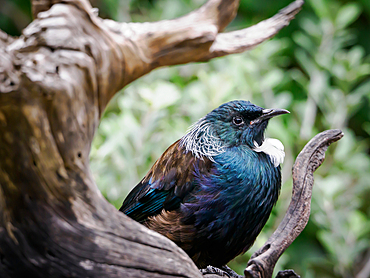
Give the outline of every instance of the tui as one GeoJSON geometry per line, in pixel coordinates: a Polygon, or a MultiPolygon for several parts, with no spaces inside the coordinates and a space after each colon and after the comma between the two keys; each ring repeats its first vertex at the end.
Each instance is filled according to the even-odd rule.
{"type": "Polygon", "coordinates": [[[207,271],[219,273],[225,271],[230,275],[235,274],[225,265],[231,260],[249,249],[265,224],[278,197],[281,185],[281,174],[280,165],[284,158],[284,148],[280,140],[263,137],[270,118],[290,112],[283,109],[264,109],[247,101],[235,100],[224,104],[210,112],[191,127],[187,134],[170,146],[155,163],[147,174],[125,199],[120,210],[133,219],[169,238],[186,251],[199,268],[207,267],[207,271]]]}

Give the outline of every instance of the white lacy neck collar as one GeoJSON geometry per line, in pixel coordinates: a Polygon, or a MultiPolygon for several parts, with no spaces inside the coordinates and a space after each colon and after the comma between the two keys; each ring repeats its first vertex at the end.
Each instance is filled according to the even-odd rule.
{"type": "Polygon", "coordinates": [[[207,122],[204,118],[200,119],[200,120],[190,127],[189,132],[181,139],[180,144],[185,147],[186,151],[191,151],[194,156],[198,158],[202,159],[203,156],[206,157],[212,161],[214,161],[213,157],[222,153],[226,151],[227,146],[216,136],[212,133],[211,124],[207,122]]]}

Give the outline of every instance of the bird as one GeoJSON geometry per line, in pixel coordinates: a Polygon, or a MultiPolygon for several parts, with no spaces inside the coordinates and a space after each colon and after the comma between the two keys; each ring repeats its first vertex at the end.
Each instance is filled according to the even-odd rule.
{"type": "Polygon", "coordinates": [[[246,252],[252,245],[268,219],[273,207],[277,201],[281,186],[281,164],[285,156],[283,144],[277,139],[265,138],[265,131],[270,118],[290,112],[284,109],[266,109],[244,100],[234,100],[221,105],[193,124],[185,135],[170,146],[160,157],[145,176],[129,194],[123,202],[120,211],[149,228],[167,237],[183,249],[200,269],[217,269],[230,274],[226,264],[237,256],[246,252]]]}

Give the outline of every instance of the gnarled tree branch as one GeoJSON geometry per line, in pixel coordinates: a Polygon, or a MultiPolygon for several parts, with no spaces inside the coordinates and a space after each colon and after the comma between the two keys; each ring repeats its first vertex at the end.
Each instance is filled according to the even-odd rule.
{"type": "Polygon", "coordinates": [[[37,20],[32,23],[32,32],[25,33],[26,37],[32,36],[37,39],[34,44],[40,46],[44,44],[55,49],[66,47],[65,42],[69,41],[68,47],[86,53],[94,59],[98,69],[102,69],[99,82],[103,84],[102,88],[110,88],[100,93],[101,111],[113,95],[124,86],[143,75],[158,67],[200,61],[206,61],[213,58],[241,52],[250,49],[275,35],[280,29],[289,24],[303,4],[303,0],[297,0],[273,17],[254,26],[241,30],[228,33],[220,33],[235,16],[239,4],[239,0],[211,0],[199,9],[180,18],[150,23],[120,23],[110,20],[102,20],[95,15],[91,7],[87,1],[58,1],[54,0],[46,1],[34,1],[35,12],[45,9],[54,4],[49,11],[39,14],[37,20]],[[82,21],[78,22],[79,29],[73,30],[76,23],[76,17],[87,17],[89,21],[82,21]],[[90,51],[96,49],[96,44],[100,45],[100,51],[90,51]],[[69,5],[62,5],[56,3],[68,3],[69,5]]]}
{"type": "Polygon", "coordinates": [[[235,16],[239,1],[229,0],[212,0],[196,11],[178,19],[149,23],[118,23],[111,21],[105,21],[112,31],[119,35],[119,45],[126,57],[132,57],[126,63],[125,69],[131,79],[125,81],[129,82],[154,69],[163,66],[181,64],[198,61],[207,61],[213,58],[241,52],[248,50],[277,34],[279,30],[288,24],[300,10],[304,0],[297,0],[282,10],[275,16],[249,28],[228,33],[219,33],[235,16]]]}

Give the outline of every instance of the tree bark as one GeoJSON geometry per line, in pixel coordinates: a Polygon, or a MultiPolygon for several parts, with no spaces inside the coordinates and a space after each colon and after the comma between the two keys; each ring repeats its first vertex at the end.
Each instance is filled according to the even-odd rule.
{"type": "Polygon", "coordinates": [[[217,57],[248,50],[274,35],[291,20],[303,4],[303,0],[297,0],[273,17],[247,29],[226,33],[220,33],[235,16],[238,5],[238,0],[210,0],[201,8],[181,18],[151,23],[119,23],[99,18],[87,0],[33,0],[32,5],[35,19],[23,32],[21,37],[13,38],[0,31],[0,277],[201,277],[200,272],[188,256],[170,240],[146,228],[119,212],[103,198],[92,178],[89,166],[89,153],[92,140],[103,111],[109,101],[116,92],[134,80],[158,67],[207,60],[217,57]]]}

